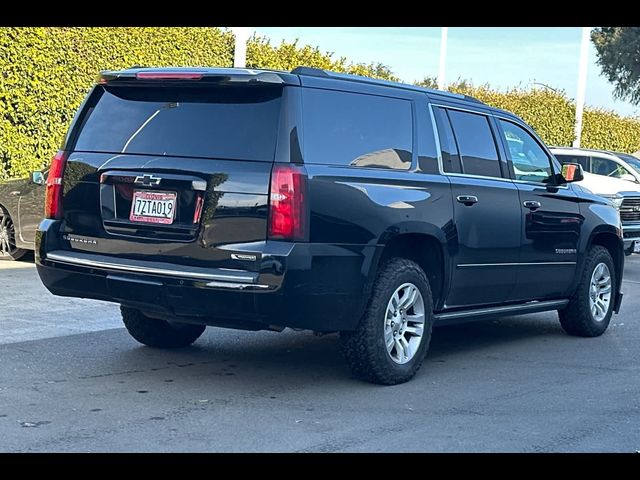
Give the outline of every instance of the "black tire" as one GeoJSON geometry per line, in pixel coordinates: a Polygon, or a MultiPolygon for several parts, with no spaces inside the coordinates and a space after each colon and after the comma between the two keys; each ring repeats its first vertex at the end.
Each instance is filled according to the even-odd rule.
{"type": "Polygon", "coordinates": [[[617,277],[612,258],[608,250],[602,246],[596,245],[590,249],[585,260],[583,270],[579,278],[578,286],[567,307],[558,312],[561,325],[567,334],[575,336],[588,337],[594,337],[602,335],[606,330],[610,322],[613,311],[615,293],[617,289],[617,277]],[[611,297],[606,315],[601,321],[597,321],[592,313],[589,300],[591,279],[595,269],[600,263],[605,263],[609,269],[611,277],[611,297]]]}
{"type": "Polygon", "coordinates": [[[423,362],[430,342],[433,322],[433,305],[430,285],[424,272],[415,262],[400,258],[391,258],[381,266],[376,278],[370,298],[364,314],[355,331],[341,331],[341,345],[343,354],[352,372],[357,378],[377,384],[392,385],[406,382],[414,376],[423,362]],[[422,340],[413,358],[403,365],[394,362],[387,350],[384,338],[384,324],[387,306],[395,290],[408,281],[417,287],[423,298],[425,319],[422,340]]]}
{"type": "Polygon", "coordinates": [[[632,244],[629,248],[624,251],[625,255],[625,256],[629,256],[633,254],[634,252],[634,245],[632,242],[632,244]]]}
{"type": "Polygon", "coordinates": [[[160,348],[177,348],[189,346],[200,337],[206,327],[205,325],[185,324],[172,324],[163,320],[148,317],[138,310],[132,308],[121,306],[121,312],[123,321],[129,333],[134,339],[143,344],[151,347],[160,348]]]}
{"type": "Polygon", "coordinates": [[[12,219],[7,210],[0,206],[0,261],[16,261],[23,257],[28,251],[27,250],[16,247],[15,242],[15,236],[16,234],[14,225],[12,219]]]}

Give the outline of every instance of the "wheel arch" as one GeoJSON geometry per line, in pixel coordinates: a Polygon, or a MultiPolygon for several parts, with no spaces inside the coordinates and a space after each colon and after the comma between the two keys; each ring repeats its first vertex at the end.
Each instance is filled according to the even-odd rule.
{"type": "MultiPolygon", "coordinates": [[[[6,214],[10,217],[8,218],[12,219],[16,228],[19,226],[15,223],[16,221],[16,216],[11,208],[8,207],[6,203],[4,203],[0,202],[0,215],[6,214]]],[[[16,204],[16,208],[17,210],[17,206],[16,204]]]]}
{"type": "Polygon", "coordinates": [[[0,213],[7,212],[12,219],[13,217],[13,216],[11,212],[8,207],[6,207],[1,201],[0,203],[0,213]]]}
{"type": "Polygon", "coordinates": [[[0,217],[5,215],[12,220],[15,233],[15,252],[11,253],[11,250],[8,257],[3,256],[3,260],[10,259],[16,260],[22,257],[26,252],[19,237],[19,225],[16,224],[16,218],[8,207],[4,206],[7,204],[0,203],[0,217]]]}
{"type": "Polygon", "coordinates": [[[382,236],[379,243],[382,247],[378,252],[370,278],[372,283],[382,263],[389,258],[396,257],[405,258],[414,261],[425,271],[432,290],[434,310],[440,309],[444,303],[445,297],[449,287],[450,277],[450,257],[448,243],[443,230],[434,225],[417,222],[406,222],[389,228],[382,236]]]}
{"type": "Polygon", "coordinates": [[[624,242],[620,237],[618,231],[615,227],[608,225],[602,225],[592,231],[578,266],[577,272],[581,273],[584,266],[584,258],[587,252],[595,245],[600,245],[607,249],[611,255],[614,262],[617,289],[620,290],[624,266],[624,242]]]}

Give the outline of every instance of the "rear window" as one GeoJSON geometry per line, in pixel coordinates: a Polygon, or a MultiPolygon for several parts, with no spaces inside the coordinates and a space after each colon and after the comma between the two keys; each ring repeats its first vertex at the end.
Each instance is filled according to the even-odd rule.
{"type": "Polygon", "coordinates": [[[199,157],[269,161],[274,159],[281,100],[282,88],[258,87],[164,87],[98,86],[87,104],[79,135],[73,149],[78,151],[199,157]]]}

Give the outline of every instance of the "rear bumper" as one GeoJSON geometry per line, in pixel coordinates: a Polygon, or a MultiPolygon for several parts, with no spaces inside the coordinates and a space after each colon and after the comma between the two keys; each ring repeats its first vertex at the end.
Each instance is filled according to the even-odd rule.
{"type": "Polygon", "coordinates": [[[251,247],[260,249],[261,262],[258,271],[198,268],[163,263],[139,261],[60,248],[57,222],[44,220],[38,229],[36,244],[36,263],[39,276],[47,289],[55,295],[95,299],[118,303],[162,316],[178,317],[188,322],[253,329],[276,327],[289,327],[324,331],[349,330],[355,327],[364,309],[369,271],[377,250],[376,246],[310,244],[306,243],[262,242],[251,247]]]}

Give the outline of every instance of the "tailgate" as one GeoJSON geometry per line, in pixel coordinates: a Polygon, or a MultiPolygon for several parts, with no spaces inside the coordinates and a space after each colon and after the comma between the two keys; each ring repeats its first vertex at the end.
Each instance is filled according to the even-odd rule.
{"type": "MultiPolygon", "coordinates": [[[[281,121],[283,86],[192,86],[185,81],[185,85],[129,84],[114,86],[98,85],[87,100],[78,120],[64,175],[64,220],[62,228],[64,248],[127,258],[215,268],[238,268],[237,260],[230,259],[229,249],[219,248],[223,245],[264,241],[267,235],[268,195],[271,168],[274,161],[281,121]]],[[[252,265],[243,262],[241,268],[251,269],[252,265]]]]}

